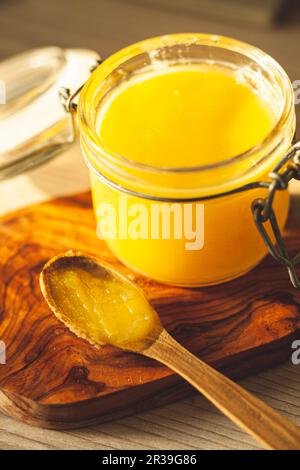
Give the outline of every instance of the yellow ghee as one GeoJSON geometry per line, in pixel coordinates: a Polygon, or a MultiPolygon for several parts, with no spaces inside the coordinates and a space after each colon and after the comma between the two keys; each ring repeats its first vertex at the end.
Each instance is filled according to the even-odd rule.
{"type": "Polygon", "coordinates": [[[79,267],[67,265],[51,271],[47,284],[53,305],[59,306],[60,318],[65,323],[76,333],[97,345],[108,344],[126,348],[147,343],[147,339],[151,337],[160,324],[158,317],[142,293],[137,287],[108,271],[99,270],[89,271],[79,267]]]}
{"type": "Polygon", "coordinates": [[[127,81],[113,91],[100,108],[97,125],[97,130],[104,147],[110,152],[116,153],[134,161],[159,167],[179,167],[205,165],[220,162],[244,152],[263,140],[274,126],[274,115],[263,99],[248,86],[226,70],[215,66],[183,66],[177,65],[161,71],[152,71],[141,73],[127,81]]]}

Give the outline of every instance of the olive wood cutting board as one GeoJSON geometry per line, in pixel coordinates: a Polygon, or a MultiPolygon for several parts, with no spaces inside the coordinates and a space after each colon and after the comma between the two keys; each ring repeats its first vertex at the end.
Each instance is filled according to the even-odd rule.
{"type": "MultiPolygon", "coordinates": [[[[300,293],[291,286],[285,269],[268,256],[259,266],[247,275],[226,284],[198,289],[179,288],[158,284],[130,271],[119,262],[96,236],[90,192],[26,208],[2,217],[0,224],[0,338],[6,344],[6,364],[0,364],[0,410],[25,422],[48,428],[65,429],[89,425],[168,403],[184,397],[191,392],[191,388],[173,372],[152,360],[107,346],[98,350],[73,334],[50,312],[40,292],[39,275],[44,263],[53,256],[70,249],[85,251],[100,257],[134,279],[141,287],[160,314],[163,324],[171,334],[192,352],[229,376],[239,378],[275,365],[291,356],[291,342],[300,336],[300,293]]],[[[300,249],[300,219],[292,211],[285,234],[288,247],[293,254],[300,249]]]]}

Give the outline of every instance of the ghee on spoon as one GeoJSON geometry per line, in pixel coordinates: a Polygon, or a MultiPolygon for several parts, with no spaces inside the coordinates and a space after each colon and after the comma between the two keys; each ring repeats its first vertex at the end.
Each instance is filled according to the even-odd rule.
{"type": "Polygon", "coordinates": [[[74,333],[97,347],[107,344],[142,354],[157,360],[174,370],[211,401],[215,406],[240,427],[246,431],[268,448],[280,450],[300,450],[300,435],[299,428],[267,405],[193,355],[173,339],[162,326],[158,316],[145,297],[142,291],[130,280],[97,258],[78,252],[71,251],[51,259],[45,266],[40,277],[41,290],[49,306],[56,316],[74,333]]]}
{"type": "Polygon", "coordinates": [[[71,251],[52,259],[46,264],[42,272],[40,281],[42,293],[51,309],[60,320],[67,325],[72,332],[98,347],[104,344],[108,344],[125,349],[142,350],[151,344],[159,334],[162,329],[158,315],[146,299],[142,291],[127,278],[120,273],[96,258],[76,252],[71,251]]]}

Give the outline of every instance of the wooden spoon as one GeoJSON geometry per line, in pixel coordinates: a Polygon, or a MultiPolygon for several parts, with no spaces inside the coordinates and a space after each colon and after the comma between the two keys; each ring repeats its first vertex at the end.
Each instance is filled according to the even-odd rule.
{"type": "Polygon", "coordinates": [[[170,336],[161,324],[158,315],[150,305],[141,290],[127,278],[97,258],[77,252],[68,252],[50,260],[43,269],[40,280],[42,292],[49,306],[56,316],[67,325],[70,330],[97,347],[107,343],[155,359],[169,367],[181,376],[213,403],[222,413],[268,448],[280,450],[300,450],[300,431],[298,427],[283,417],[266,404],[193,355],[170,336]]]}

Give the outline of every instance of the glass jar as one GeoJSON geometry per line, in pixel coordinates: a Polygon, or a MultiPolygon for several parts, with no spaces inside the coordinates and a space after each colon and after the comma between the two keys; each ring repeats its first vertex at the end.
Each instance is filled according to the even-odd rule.
{"type": "MultiPolygon", "coordinates": [[[[221,283],[235,278],[249,271],[263,259],[268,250],[255,226],[251,208],[254,200],[267,198],[271,179],[270,172],[290,148],[295,130],[295,116],[292,85],[283,69],[267,54],[247,44],[228,38],[199,34],[177,34],[146,40],[123,49],[103,62],[93,73],[80,94],[78,109],[78,115],[82,150],[90,170],[93,201],[96,219],[101,226],[103,214],[110,207],[116,219],[115,229],[106,235],[100,230],[100,236],[104,237],[113,253],[124,263],[134,270],[163,283],[193,287],[221,283]],[[244,153],[218,163],[204,166],[188,167],[189,156],[186,155],[187,166],[183,168],[167,168],[155,167],[133,161],[109,152],[105,149],[96,132],[97,116],[108,93],[133,75],[141,73],[146,68],[168,67],[178,64],[221,64],[238,74],[257,92],[262,93],[276,116],[276,124],[265,140],[244,153]],[[200,222],[197,226],[197,234],[190,229],[189,233],[180,237],[172,230],[166,238],[150,231],[141,235],[125,233],[120,224],[126,213],[131,218],[142,205],[145,209],[145,218],[159,211],[163,220],[175,218],[183,225],[185,213],[198,214],[200,222]],[[192,231],[194,238],[191,243],[192,231]]],[[[287,190],[277,192],[274,198],[274,207],[280,230],[284,225],[288,216],[289,195],[287,190]]],[[[268,226],[267,233],[271,233],[268,226]]]]}

